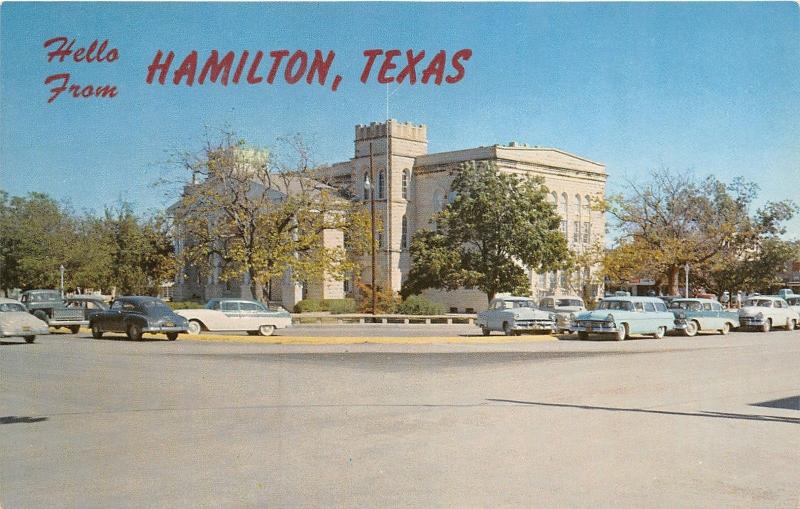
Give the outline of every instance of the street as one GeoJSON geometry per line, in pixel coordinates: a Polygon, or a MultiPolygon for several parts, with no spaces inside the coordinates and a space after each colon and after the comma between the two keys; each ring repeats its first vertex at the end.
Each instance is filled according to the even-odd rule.
{"type": "MultiPolygon", "coordinates": [[[[0,347],[0,503],[3,508],[232,507],[800,507],[800,331],[628,340],[624,341],[543,340],[532,335],[533,341],[489,344],[411,344],[288,345],[192,341],[126,341],[122,335],[93,341],[86,333],[41,335],[33,345],[9,338],[0,347]]],[[[419,326],[431,336],[477,334],[477,327],[419,326]]],[[[413,329],[373,326],[354,326],[363,337],[399,334],[413,329]]],[[[309,326],[291,330],[290,335],[326,330],[309,326]]]]}

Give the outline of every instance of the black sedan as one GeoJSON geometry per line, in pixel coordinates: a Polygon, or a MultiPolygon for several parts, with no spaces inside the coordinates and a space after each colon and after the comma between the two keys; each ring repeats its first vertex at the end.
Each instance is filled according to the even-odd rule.
{"type": "Polygon", "coordinates": [[[101,338],[104,332],[124,332],[132,340],[140,340],[144,332],[165,333],[168,340],[175,340],[181,332],[188,332],[188,320],[176,314],[160,299],[154,297],[136,296],[117,298],[108,310],[98,311],[92,314],[90,318],[90,326],[93,337],[97,339],[101,338]]]}

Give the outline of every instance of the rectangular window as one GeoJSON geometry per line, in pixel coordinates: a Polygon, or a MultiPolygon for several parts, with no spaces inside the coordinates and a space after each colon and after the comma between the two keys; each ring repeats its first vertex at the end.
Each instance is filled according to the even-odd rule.
{"type": "Polygon", "coordinates": [[[574,221],[573,236],[573,242],[578,243],[580,240],[581,225],[580,221],[574,221]]]}
{"type": "Polygon", "coordinates": [[[546,286],[547,282],[547,274],[545,273],[541,273],[543,274],[539,274],[539,285],[537,285],[541,288],[543,288],[546,286]]]}
{"type": "Polygon", "coordinates": [[[557,272],[554,271],[549,273],[550,275],[550,288],[556,288],[557,284],[557,272]]]}
{"type": "Polygon", "coordinates": [[[587,243],[586,244],[590,243],[591,239],[591,222],[584,222],[583,225],[583,243],[587,243]]]}
{"type": "Polygon", "coordinates": [[[562,219],[560,228],[563,235],[567,238],[568,232],[568,222],[565,220],[563,220],[562,219]]]}
{"type": "Polygon", "coordinates": [[[568,275],[567,271],[561,271],[560,276],[560,285],[562,289],[568,288],[567,287],[568,279],[568,275]]]}

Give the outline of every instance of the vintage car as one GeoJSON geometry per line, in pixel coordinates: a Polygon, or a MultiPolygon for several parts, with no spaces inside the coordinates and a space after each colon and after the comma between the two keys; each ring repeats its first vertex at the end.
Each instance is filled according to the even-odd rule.
{"type": "Polygon", "coordinates": [[[32,315],[48,324],[51,327],[62,327],[67,328],[73,333],[78,333],[81,326],[87,326],[88,322],[85,318],[81,310],[67,308],[59,290],[54,290],[39,289],[37,290],[30,290],[23,292],[20,300],[22,303],[32,315]]]}
{"type": "Polygon", "coordinates": [[[786,297],[784,299],[790,307],[791,309],[800,314],[800,295],[793,294],[786,297]]]}
{"type": "Polygon", "coordinates": [[[699,298],[675,299],[668,305],[674,316],[675,330],[686,336],[691,337],[702,331],[717,331],[724,335],[734,328],[738,327],[739,323],[738,313],[725,310],[717,300],[699,298]]]}
{"type": "Polygon", "coordinates": [[[605,297],[596,310],[581,313],[577,315],[572,328],[582,340],[588,339],[591,334],[612,335],[617,340],[621,341],[627,338],[632,334],[650,334],[659,339],[674,328],[674,314],[667,309],[665,302],[656,297],[618,296],[605,297]]]}
{"type": "Polygon", "coordinates": [[[30,314],[25,307],[19,302],[15,300],[4,298],[0,298],[0,338],[11,337],[21,337],[28,343],[34,343],[36,335],[43,335],[49,333],[48,325],[43,321],[30,314]]]}
{"type": "Polygon", "coordinates": [[[571,332],[571,325],[577,313],[587,311],[584,302],[579,296],[562,296],[558,297],[546,297],[541,299],[539,303],[539,308],[544,311],[552,313],[556,316],[557,328],[558,332],[571,332]]]}
{"type": "Polygon", "coordinates": [[[253,300],[220,298],[216,298],[208,301],[203,309],[183,309],[175,312],[188,320],[188,334],[198,334],[202,331],[228,332],[233,331],[245,331],[252,335],[259,334],[263,336],[272,335],[275,330],[291,326],[291,315],[284,309],[271,310],[261,303],[253,300]]]}
{"type": "Polygon", "coordinates": [[[747,299],[739,310],[739,321],[740,327],[750,329],[756,329],[762,332],[768,332],[775,327],[781,327],[787,330],[793,330],[800,321],[800,315],[789,306],[789,305],[783,298],[775,296],[760,296],[752,296],[747,299]]]}
{"type": "Polygon", "coordinates": [[[166,334],[168,340],[176,340],[179,334],[188,330],[188,320],[174,313],[169,306],[160,299],[154,297],[140,296],[118,297],[111,305],[109,309],[92,313],[90,320],[90,326],[93,338],[100,339],[105,332],[124,332],[132,340],[139,341],[145,332],[166,334]]]}
{"type": "Polygon", "coordinates": [[[83,295],[77,295],[69,296],[64,299],[65,304],[68,309],[81,309],[83,313],[84,319],[88,321],[91,315],[99,311],[107,310],[109,306],[103,298],[98,295],[87,294],[83,295]]]}
{"type": "Polygon", "coordinates": [[[508,296],[494,298],[490,303],[489,308],[485,311],[478,313],[476,323],[481,328],[483,335],[488,335],[493,331],[501,331],[508,335],[517,335],[527,332],[541,332],[552,333],[556,331],[555,316],[551,313],[538,309],[533,300],[527,297],[508,296]]]}

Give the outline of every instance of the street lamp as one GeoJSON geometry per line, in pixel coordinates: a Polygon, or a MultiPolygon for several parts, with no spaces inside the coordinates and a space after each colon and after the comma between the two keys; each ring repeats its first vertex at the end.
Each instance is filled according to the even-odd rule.
{"type": "Polygon", "coordinates": [[[371,309],[373,317],[376,313],[376,247],[375,243],[376,235],[375,204],[374,188],[371,183],[374,179],[373,152],[373,147],[371,142],[369,148],[370,167],[369,176],[364,182],[364,190],[369,193],[370,201],[371,244],[371,288],[372,292],[371,303],[371,309]]]}
{"type": "Polygon", "coordinates": [[[65,268],[62,263],[59,268],[60,274],[60,285],[61,295],[63,299],[64,293],[64,278],[65,268]]]}

